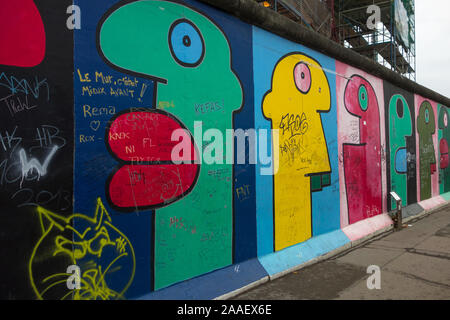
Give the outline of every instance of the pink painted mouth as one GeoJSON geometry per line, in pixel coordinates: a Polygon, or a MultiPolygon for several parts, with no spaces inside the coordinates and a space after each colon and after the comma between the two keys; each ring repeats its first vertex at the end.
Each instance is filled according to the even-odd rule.
{"type": "Polygon", "coordinates": [[[447,168],[449,165],[449,154],[448,156],[449,150],[448,144],[446,140],[444,138],[440,140],[440,155],[441,153],[440,162],[440,168],[443,169],[447,168]]]}
{"type": "Polygon", "coordinates": [[[157,208],[165,206],[187,195],[193,188],[197,180],[200,166],[193,162],[199,157],[192,136],[179,120],[165,111],[157,110],[147,110],[145,111],[131,112],[122,114],[115,118],[107,131],[106,139],[111,153],[117,157],[121,165],[111,178],[107,187],[110,202],[119,209],[132,210],[139,208],[157,208]],[[183,141],[188,141],[190,151],[179,155],[180,164],[172,163],[172,151],[182,140],[172,141],[172,133],[178,129],[182,129],[183,141]]]}

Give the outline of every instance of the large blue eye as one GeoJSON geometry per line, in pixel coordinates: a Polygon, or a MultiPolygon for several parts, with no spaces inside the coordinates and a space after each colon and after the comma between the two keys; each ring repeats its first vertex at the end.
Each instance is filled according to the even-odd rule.
{"type": "Polygon", "coordinates": [[[175,60],[181,65],[187,67],[193,67],[197,66],[202,62],[205,52],[205,48],[204,41],[199,29],[191,22],[185,19],[181,19],[174,22],[171,27],[169,33],[169,45],[171,53],[175,60]]]}

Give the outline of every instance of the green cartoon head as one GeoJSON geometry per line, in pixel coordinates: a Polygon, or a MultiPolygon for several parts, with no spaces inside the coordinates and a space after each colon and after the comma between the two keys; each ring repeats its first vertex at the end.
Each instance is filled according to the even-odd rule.
{"type": "Polygon", "coordinates": [[[436,170],[436,160],[435,149],[433,141],[433,136],[436,131],[435,113],[431,104],[429,101],[423,101],[420,107],[417,119],[417,130],[419,134],[419,154],[420,176],[420,199],[425,200],[431,198],[432,194],[432,181],[431,177],[436,170]]]}
{"type": "Polygon", "coordinates": [[[142,0],[128,3],[114,7],[105,16],[100,24],[98,35],[99,50],[107,62],[121,71],[153,79],[159,82],[157,102],[169,102],[176,110],[171,110],[189,125],[190,120],[194,120],[196,104],[213,103],[220,106],[222,118],[226,113],[231,122],[231,112],[240,108],[242,104],[242,91],[241,84],[231,68],[231,50],[227,39],[222,31],[213,22],[203,15],[181,4],[165,1],[142,0]]]}
{"type": "MultiPolygon", "coordinates": [[[[205,136],[208,129],[217,129],[226,137],[226,129],[233,129],[233,112],[241,108],[243,104],[243,91],[240,81],[232,68],[230,43],[222,30],[206,16],[179,1],[142,0],[121,2],[109,10],[99,23],[97,37],[98,50],[104,61],[121,72],[154,80],[156,92],[152,107],[163,109],[179,120],[194,135],[195,120],[201,122],[205,136]]],[[[157,222],[154,226],[154,289],[158,289],[232,264],[233,208],[233,165],[226,163],[202,164],[197,183],[190,193],[167,206],[156,210],[157,222]],[[191,233],[174,227],[171,221],[176,218],[196,228],[191,233]],[[204,234],[215,234],[215,241],[205,241],[204,234]],[[218,172],[224,177],[220,181],[210,172],[218,172]],[[211,216],[205,212],[215,212],[211,216]],[[162,240],[165,245],[159,245],[162,240]]],[[[225,157],[225,152],[217,152],[218,158],[225,157]]],[[[147,188],[159,188],[157,182],[147,188]]],[[[200,141],[195,140],[201,153],[200,141]]],[[[169,130],[156,132],[170,134],[169,130]]],[[[149,124],[158,127],[156,121],[149,124]]],[[[150,175],[146,181],[153,181],[150,175]]],[[[205,144],[205,152],[210,146],[205,144]]]]}

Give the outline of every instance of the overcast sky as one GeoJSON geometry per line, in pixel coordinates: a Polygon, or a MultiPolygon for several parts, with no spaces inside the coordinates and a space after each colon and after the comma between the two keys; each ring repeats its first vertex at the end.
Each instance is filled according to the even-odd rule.
{"type": "Polygon", "coordinates": [[[450,0],[415,0],[416,38],[416,70],[417,82],[450,98],[450,0]]]}

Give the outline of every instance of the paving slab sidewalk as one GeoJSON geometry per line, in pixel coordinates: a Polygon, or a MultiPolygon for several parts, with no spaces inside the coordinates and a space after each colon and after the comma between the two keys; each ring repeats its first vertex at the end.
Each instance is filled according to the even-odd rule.
{"type": "Polygon", "coordinates": [[[430,214],[420,219],[407,222],[406,227],[400,231],[390,231],[336,256],[265,283],[233,298],[237,300],[300,300],[304,299],[327,300],[335,299],[356,300],[450,300],[450,207],[445,207],[430,214]],[[367,280],[372,274],[367,273],[367,268],[373,265],[380,267],[381,289],[368,289],[367,280]]]}

